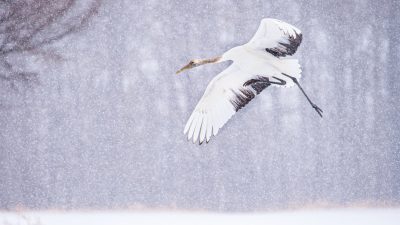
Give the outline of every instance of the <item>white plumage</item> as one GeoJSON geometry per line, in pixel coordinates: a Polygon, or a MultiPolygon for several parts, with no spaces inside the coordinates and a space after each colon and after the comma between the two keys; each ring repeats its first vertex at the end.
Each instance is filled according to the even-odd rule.
{"type": "MultiPolygon", "coordinates": [[[[301,76],[301,70],[297,59],[289,59],[284,57],[295,53],[302,40],[302,35],[299,29],[287,23],[274,19],[263,19],[257,31],[252,39],[246,44],[232,48],[221,56],[212,59],[200,60],[193,60],[187,65],[176,73],[207,63],[216,63],[224,61],[234,61],[231,65],[212,79],[190,117],[186,124],[184,131],[190,141],[191,138],[195,144],[197,142],[201,143],[208,142],[213,135],[216,136],[220,128],[241,108],[245,105],[265,88],[271,85],[286,86],[293,86],[301,76]]],[[[313,106],[322,117],[319,111],[313,106]]],[[[311,105],[316,105],[310,101],[311,105]]]]}

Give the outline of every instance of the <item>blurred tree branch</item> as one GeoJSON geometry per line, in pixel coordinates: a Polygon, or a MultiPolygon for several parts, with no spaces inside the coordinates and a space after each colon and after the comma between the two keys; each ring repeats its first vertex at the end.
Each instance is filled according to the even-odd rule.
{"type": "Polygon", "coordinates": [[[67,36],[77,32],[84,27],[97,12],[101,4],[101,0],[84,1],[70,0],[4,0],[0,2],[0,80],[8,82],[14,87],[16,82],[22,82],[29,85],[33,82],[38,82],[38,74],[31,72],[18,69],[10,62],[9,56],[14,55],[30,54],[37,55],[45,55],[53,57],[58,60],[60,57],[53,53],[48,53],[42,48],[62,39],[67,36]]]}

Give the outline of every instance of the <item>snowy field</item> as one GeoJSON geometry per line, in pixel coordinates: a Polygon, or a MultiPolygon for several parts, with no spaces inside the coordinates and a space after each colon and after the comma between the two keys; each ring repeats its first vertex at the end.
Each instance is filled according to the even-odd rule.
{"type": "Polygon", "coordinates": [[[0,224],[7,225],[82,225],[87,225],[91,224],[98,225],[132,225],[136,224],[145,225],[178,225],[182,224],[201,225],[205,224],[212,225],[217,225],[225,224],[234,225],[238,224],[255,225],[259,224],[290,225],[294,224],[299,225],[309,225],[320,224],[329,225],[338,224],[342,225],[346,224],[357,225],[400,225],[400,208],[395,209],[339,209],[317,210],[286,211],[282,212],[252,213],[225,214],[221,213],[183,212],[172,211],[148,212],[112,211],[80,212],[76,211],[68,212],[49,211],[39,212],[0,212],[0,224]]]}

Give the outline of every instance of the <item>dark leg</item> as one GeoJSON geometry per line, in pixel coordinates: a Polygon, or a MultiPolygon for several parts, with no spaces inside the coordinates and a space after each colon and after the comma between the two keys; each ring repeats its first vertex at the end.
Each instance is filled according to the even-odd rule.
{"type": "Polygon", "coordinates": [[[320,109],[317,105],[312,102],[303,89],[295,77],[290,76],[284,73],[281,74],[285,76],[286,76],[292,79],[293,81],[299,88],[305,96],[306,97],[308,101],[311,105],[322,118],[322,113],[323,113],[322,109],[320,109]]]}
{"type": "Polygon", "coordinates": [[[286,81],[281,79],[274,76],[271,77],[273,78],[279,81],[280,82],[268,81],[272,84],[281,85],[286,85],[286,81]]]}
{"type": "Polygon", "coordinates": [[[247,86],[256,83],[262,83],[269,86],[269,85],[273,84],[280,85],[285,85],[286,83],[286,81],[278,78],[274,76],[271,77],[273,78],[279,81],[280,82],[270,81],[271,80],[267,77],[264,77],[260,76],[256,79],[253,79],[249,80],[242,85],[247,86]]]}

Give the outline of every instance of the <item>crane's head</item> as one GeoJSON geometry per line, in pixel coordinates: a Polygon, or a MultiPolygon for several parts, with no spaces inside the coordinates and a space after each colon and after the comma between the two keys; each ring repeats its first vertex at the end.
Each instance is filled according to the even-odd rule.
{"type": "Polygon", "coordinates": [[[200,60],[191,60],[189,63],[176,72],[176,74],[178,74],[186,70],[191,69],[200,65],[203,65],[200,62],[200,60]]]}

